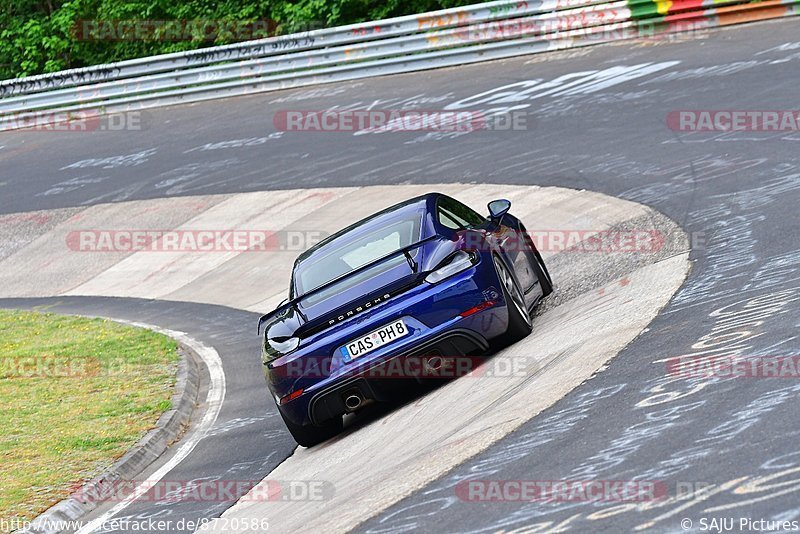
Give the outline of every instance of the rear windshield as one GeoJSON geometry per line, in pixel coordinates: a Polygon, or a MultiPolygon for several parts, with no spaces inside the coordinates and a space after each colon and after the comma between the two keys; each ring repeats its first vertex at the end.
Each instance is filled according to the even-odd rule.
{"type": "MultiPolygon", "coordinates": [[[[420,239],[421,213],[415,212],[402,218],[388,221],[375,228],[366,231],[362,225],[326,244],[315,254],[297,266],[294,273],[294,283],[295,295],[301,295],[351,271],[416,242],[420,239]]],[[[407,261],[400,255],[342,282],[349,287],[407,261]]],[[[338,290],[344,289],[336,284],[338,290]]]]}

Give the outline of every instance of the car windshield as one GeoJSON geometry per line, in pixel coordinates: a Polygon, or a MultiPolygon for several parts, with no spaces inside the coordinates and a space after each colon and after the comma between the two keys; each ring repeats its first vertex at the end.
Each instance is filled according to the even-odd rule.
{"type": "MultiPolygon", "coordinates": [[[[421,220],[421,212],[415,212],[389,221],[365,233],[362,226],[357,226],[352,230],[323,245],[319,251],[296,267],[294,285],[296,295],[301,295],[343,275],[389,254],[412,244],[419,239],[421,220]]],[[[406,263],[406,259],[401,255],[376,265],[343,282],[349,287],[372,277],[401,263],[406,263]]],[[[318,295],[317,302],[326,295],[318,295]]],[[[344,289],[336,284],[338,290],[344,289]]]]}

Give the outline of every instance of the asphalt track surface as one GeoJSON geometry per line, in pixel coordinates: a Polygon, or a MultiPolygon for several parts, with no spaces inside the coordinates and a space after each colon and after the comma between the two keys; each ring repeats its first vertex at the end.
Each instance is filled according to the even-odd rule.
{"type": "MultiPolygon", "coordinates": [[[[800,460],[796,406],[800,386],[796,379],[685,380],[667,376],[665,359],[714,349],[752,356],[797,355],[800,288],[797,203],[800,184],[797,132],[677,133],[666,127],[667,113],[683,109],[796,110],[800,49],[794,20],[741,27],[678,43],[630,43],[222,101],[149,112],[142,132],[92,133],[17,132],[0,134],[0,212],[7,213],[137,199],[275,189],[391,183],[492,182],[562,186],[598,191],[653,206],[698,237],[689,280],[647,330],[613,360],[607,369],[513,433],[443,477],[359,526],[358,531],[389,532],[422,529],[448,532],[563,529],[680,531],[682,519],[691,519],[696,530],[704,517],[799,520],[800,460]],[[350,133],[276,133],[271,121],[275,111],[371,105],[381,108],[461,106],[465,109],[528,104],[528,130],[480,132],[459,137],[392,132],[354,136],[350,133]],[[472,479],[585,480],[665,480],[673,496],[680,488],[706,488],[681,501],[674,498],[650,503],[525,503],[467,502],[453,490],[459,481],[472,479]],[[470,100],[465,99],[509,84],[538,79],[558,82],[546,86],[520,85],[470,100]],[[597,79],[597,72],[622,66],[616,78],[597,79]]],[[[184,306],[149,303],[150,313],[133,305],[115,309],[77,300],[62,309],[90,308],[93,314],[126,317],[188,332],[224,351],[247,350],[247,339],[235,334],[251,329],[251,315],[230,310],[205,312],[196,304],[147,320],[158,306],[184,306]],[[220,330],[195,326],[192,316],[215,317],[230,328],[226,344],[214,343],[220,330]]],[[[263,476],[292,449],[288,436],[277,431],[274,419],[242,427],[254,439],[266,433],[275,452],[267,461],[256,450],[248,454],[263,476]]],[[[268,402],[265,391],[253,391],[254,398],[268,402]]],[[[223,505],[201,511],[214,517],[223,505]]]]}

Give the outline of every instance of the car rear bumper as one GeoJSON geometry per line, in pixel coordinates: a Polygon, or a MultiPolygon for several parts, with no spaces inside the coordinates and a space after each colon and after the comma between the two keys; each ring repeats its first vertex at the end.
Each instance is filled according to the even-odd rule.
{"type": "Polygon", "coordinates": [[[385,382],[397,379],[413,379],[420,376],[419,362],[424,357],[440,356],[450,358],[467,356],[488,350],[488,341],[475,332],[466,329],[454,328],[437,335],[410,350],[386,359],[365,369],[361,368],[354,376],[340,381],[313,395],[308,402],[308,419],[313,424],[320,424],[325,421],[344,414],[350,411],[345,404],[345,397],[356,394],[366,401],[385,401],[391,399],[385,382]],[[397,360],[408,360],[413,359],[412,365],[395,364],[397,360]]]}

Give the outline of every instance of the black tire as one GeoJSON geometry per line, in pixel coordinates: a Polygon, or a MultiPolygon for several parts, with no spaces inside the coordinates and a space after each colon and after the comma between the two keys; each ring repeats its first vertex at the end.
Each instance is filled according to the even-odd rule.
{"type": "Polygon", "coordinates": [[[532,329],[532,322],[522,293],[509,270],[498,256],[493,256],[494,265],[497,272],[504,299],[507,303],[508,315],[508,323],[506,331],[503,337],[503,342],[508,343],[513,343],[522,339],[531,333],[532,329]]]}
{"type": "Polygon", "coordinates": [[[523,225],[521,228],[529,254],[528,253],[529,260],[535,271],[536,271],[542,292],[542,299],[553,292],[553,286],[552,279],[542,258],[540,253],[536,248],[530,236],[523,225]]]}
{"type": "Polygon", "coordinates": [[[286,417],[280,409],[278,409],[287,428],[292,436],[299,445],[306,447],[311,447],[329,439],[335,436],[341,432],[343,428],[343,422],[342,417],[337,417],[321,426],[310,425],[297,425],[286,417]]]}

